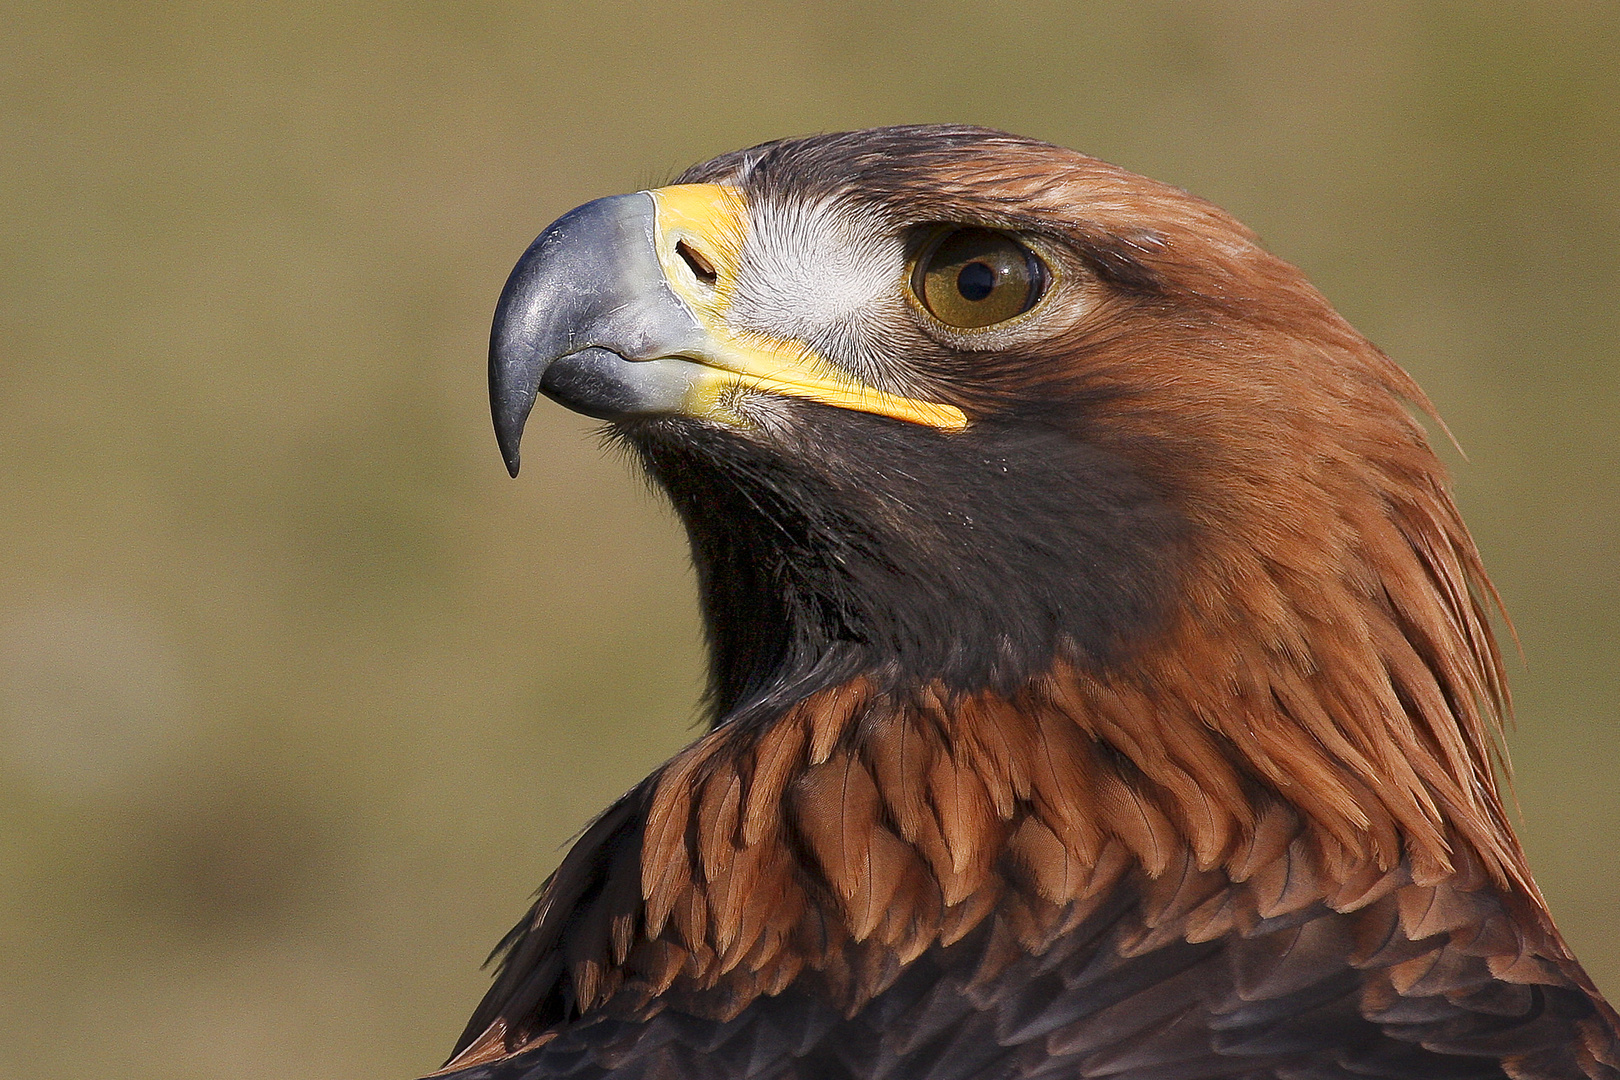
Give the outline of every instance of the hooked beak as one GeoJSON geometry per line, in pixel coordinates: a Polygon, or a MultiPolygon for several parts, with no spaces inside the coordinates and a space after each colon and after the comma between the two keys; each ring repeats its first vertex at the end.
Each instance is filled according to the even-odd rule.
{"type": "Polygon", "coordinates": [[[685,415],[731,424],[747,423],[734,406],[740,394],[779,393],[956,431],[966,426],[966,415],[953,406],[902,397],[871,388],[842,373],[801,342],[733,331],[726,319],[747,226],[745,200],[738,189],[720,185],[680,185],[595,200],[563,215],[536,239],[513,269],[497,305],[490,346],[490,400],[497,440],[510,474],[518,475],[522,431],[539,392],[584,415],[610,420],[642,415],[685,415]]]}

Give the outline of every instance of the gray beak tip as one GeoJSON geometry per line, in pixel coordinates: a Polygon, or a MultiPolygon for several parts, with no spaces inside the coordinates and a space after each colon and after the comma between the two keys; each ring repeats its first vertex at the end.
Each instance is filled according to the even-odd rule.
{"type": "Polygon", "coordinates": [[[491,405],[492,418],[499,449],[510,475],[515,478],[520,468],[520,445],[527,419],[535,401],[535,395],[519,382],[515,388],[510,382],[492,382],[491,405]]]}
{"type": "Polygon", "coordinates": [[[655,204],[650,194],[640,192],[595,200],[569,212],[548,227],[523,254],[509,276],[496,308],[490,336],[489,385],[491,412],[499,448],[510,475],[517,476],[520,463],[519,445],[527,419],[555,361],[577,356],[573,397],[554,386],[543,390],[576,411],[606,419],[638,404],[644,386],[621,387],[625,356],[656,356],[690,338],[697,329],[696,320],[665,283],[655,246],[655,204]]]}

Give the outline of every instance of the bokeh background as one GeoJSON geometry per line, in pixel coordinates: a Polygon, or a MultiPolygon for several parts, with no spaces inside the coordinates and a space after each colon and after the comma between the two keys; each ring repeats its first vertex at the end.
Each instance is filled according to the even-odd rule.
{"type": "Polygon", "coordinates": [[[487,980],[477,966],[584,821],[693,734],[701,661],[691,579],[677,526],[624,461],[598,447],[590,422],[543,403],[529,429],[522,479],[506,478],[488,428],[483,380],[488,315],[509,267],[539,228],[579,201],[663,182],[691,161],[781,135],[898,122],[961,120],[1007,128],[1087,150],[1224,203],[1307,271],[1350,319],[1420,377],[1466,450],[1457,490],[1523,639],[1512,746],[1527,844],[1558,918],[1600,984],[1620,993],[1620,177],[1620,8],[1611,3],[869,3],[7,3],[0,6],[0,1075],[68,1079],[413,1077],[438,1065],[487,980]]]}

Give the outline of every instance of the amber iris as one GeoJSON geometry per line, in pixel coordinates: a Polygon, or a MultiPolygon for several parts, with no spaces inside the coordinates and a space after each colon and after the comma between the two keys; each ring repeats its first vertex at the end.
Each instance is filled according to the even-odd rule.
{"type": "Polygon", "coordinates": [[[1005,233],[979,228],[959,228],[940,231],[922,251],[913,280],[913,290],[927,311],[947,326],[962,329],[978,329],[992,326],[1030,310],[1040,299],[1047,277],[1043,263],[1027,248],[1005,233]]]}

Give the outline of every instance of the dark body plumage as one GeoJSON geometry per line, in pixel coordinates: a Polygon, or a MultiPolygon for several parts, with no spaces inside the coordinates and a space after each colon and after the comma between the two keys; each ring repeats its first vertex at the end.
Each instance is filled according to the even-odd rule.
{"type": "Polygon", "coordinates": [[[1302,279],[1221,212],[1191,197],[1072,152],[980,129],[901,128],[776,143],[716,159],[681,178],[744,192],[750,230],[719,274],[733,324],[806,342],[824,361],[878,389],[962,410],[961,431],[779,394],[742,395],[740,424],[681,414],[619,416],[612,426],[671,497],[690,533],[711,649],[712,730],[593,823],[506,941],[497,982],[469,1025],[450,1073],[465,1080],[570,1077],[1014,1078],[1613,1077],[1617,1072],[1616,1019],[1557,937],[1502,810],[1491,758],[1502,676],[1481,599],[1489,590],[1421,430],[1401,405],[1422,395],[1302,279]],[[899,273],[892,294],[810,318],[790,272],[762,299],[747,290],[797,253],[830,294],[868,265],[908,265],[941,222],[1005,231],[1042,253],[1056,282],[1031,313],[975,336],[932,325],[899,273]]]}

